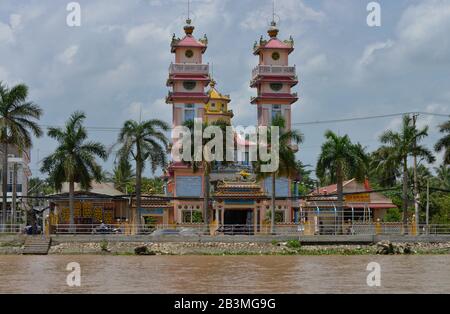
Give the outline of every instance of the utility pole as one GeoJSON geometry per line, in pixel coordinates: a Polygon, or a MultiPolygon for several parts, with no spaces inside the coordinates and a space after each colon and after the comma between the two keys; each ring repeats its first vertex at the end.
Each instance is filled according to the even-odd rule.
{"type": "Polygon", "coordinates": [[[429,216],[430,198],[430,188],[429,184],[430,180],[428,178],[427,183],[427,196],[426,213],[426,231],[428,235],[429,225],[429,216]]]}
{"type": "MultiPolygon", "coordinates": [[[[415,221],[416,229],[418,232],[419,228],[419,222],[420,218],[419,213],[419,197],[418,184],[417,165],[417,161],[416,150],[415,152],[417,145],[417,140],[415,137],[414,142],[414,154],[413,152],[414,163],[413,167],[414,171],[414,192],[413,190],[414,196],[415,216],[415,221]]],[[[413,122],[414,132],[416,132],[416,125],[417,119],[419,115],[417,113],[413,115],[413,122]]]]}
{"type": "Polygon", "coordinates": [[[17,195],[17,163],[14,162],[13,167],[12,189],[12,198],[11,217],[11,224],[14,225],[15,223],[15,219],[17,210],[17,201],[16,203],[17,195]]]}

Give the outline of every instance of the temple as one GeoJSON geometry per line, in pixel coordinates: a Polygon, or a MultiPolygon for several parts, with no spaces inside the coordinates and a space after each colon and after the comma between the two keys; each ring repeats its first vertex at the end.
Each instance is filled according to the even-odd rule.
{"type": "MultiPolygon", "coordinates": [[[[196,169],[189,163],[173,160],[164,172],[165,187],[163,195],[143,195],[141,206],[137,208],[135,198],[125,198],[108,184],[99,185],[93,182],[93,189],[88,193],[77,190],[76,195],[84,201],[77,200],[75,208],[75,223],[80,224],[116,223],[132,227],[123,229],[132,234],[145,233],[157,226],[161,228],[176,226],[210,225],[209,230],[216,234],[234,234],[238,233],[253,234],[271,232],[272,178],[258,179],[251,161],[249,150],[255,142],[238,132],[236,127],[233,132],[235,145],[235,161],[203,163],[196,169]]],[[[194,119],[201,119],[203,123],[211,124],[221,121],[231,126],[234,116],[231,97],[223,92],[210,73],[210,66],[203,61],[208,45],[208,39],[205,34],[200,40],[194,36],[195,27],[188,17],[182,38],[173,35],[170,47],[174,59],[169,68],[167,83],[169,90],[166,100],[172,111],[172,128],[179,127],[194,119]]],[[[251,98],[248,105],[255,108],[255,126],[270,126],[277,115],[285,119],[285,129],[290,130],[292,126],[292,107],[298,100],[298,95],[292,90],[299,82],[295,67],[288,61],[294,50],[294,41],[291,36],[287,41],[279,39],[279,29],[273,20],[267,31],[268,36],[263,36],[255,43],[252,51],[258,62],[251,74],[250,87],[256,89],[256,96],[251,98]]],[[[275,231],[282,228],[310,235],[326,233],[325,224],[336,228],[337,210],[336,185],[318,189],[301,198],[298,194],[299,179],[277,177],[275,181],[275,231]]],[[[388,198],[372,191],[368,182],[364,184],[351,180],[344,183],[345,201],[342,219],[355,230],[355,223],[369,223],[383,218],[387,210],[396,207],[388,198]]],[[[62,191],[57,195],[52,195],[51,213],[47,221],[57,232],[67,232],[69,215],[67,191],[62,191]]],[[[172,146],[180,144],[180,138],[172,135],[172,146]]]]}
{"type": "MultiPolygon", "coordinates": [[[[257,181],[247,152],[243,151],[235,163],[227,164],[216,163],[207,177],[204,170],[195,171],[185,163],[173,162],[167,170],[167,196],[174,197],[163,224],[203,223],[205,216],[209,218],[207,222],[222,225],[250,225],[256,233],[260,226],[267,222],[271,195],[271,180],[257,181]],[[205,186],[210,188],[210,200],[208,208],[204,208],[205,186]]],[[[174,62],[170,65],[167,85],[170,89],[166,101],[172,107],[173,117],[173,127],[182,126],[186,121],[200,118],[205,123],[210,124],[221,120],[231,125],[234,114],[230,109],[231,97],[219,91],[217,82],[211,78],[209,65],[202,62],[207,49],[208,41],[206,35],[201,39],[195,39],[193,22],[188,19],[184,28],[184,34],[181,39],[173,35],[170,51],[174,54],[174,62]]],[[[251,87],[257,89],[257,96],[252,98],[249,104],[255,105],[255,119],[260,126],[270,126],[273,117],[280,115],[284,117],[287,128],[291,129],[291,107],[298,99],[297,94],[290,90],[298,83],[295,66],[289,66],[289,55],[295,50],[292,38],[283,41],[277,38],[279,32],[276,23],[272,22],[268,31],[268,38],[255,43],[253,54],[258,57],[258,64],[251,74],[251,87]]],[[[292,222],[299,204],[292,200],[291,181],[285,177],[276,180],[276,196],[285,199],[276,201],[276,222],[281,223],[292,222]]],[[[246,147],[254,144],[235,133],[237,144],[246,147]]],[[[172,138],[174,145],[179,139],[172,138]]]]}

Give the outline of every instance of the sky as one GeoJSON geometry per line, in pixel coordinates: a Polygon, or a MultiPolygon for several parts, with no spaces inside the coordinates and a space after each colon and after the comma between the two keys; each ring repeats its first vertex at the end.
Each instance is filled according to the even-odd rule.
{"type": "MultiPolygon", "coordinates": [[[[295,127],[306,136],[297,157],[314,170],[326,129],[348,135],[372,152],[379,146],[379,136],[387,129],[398,129],[402,117],[393,117],[335,123],[300,124],[306,122],[411,112],[450,114],[450,0],[415,0],[377,1],[381,8],[381,27],[369,27],[367,23],[367,0],[276,0],[276,19],[279,23],[280,39],[294,38],[296,50],[290,55],[290,63],[296,65],[301,84],[294,88],[301,98],[293,107],[292,120],[295,127]]],[[[0,80],[11,86],[22,82],[30,87],[29,99],[43,107],[42,125],[62,125],[73,111],[82,109],[87,115],[86,126],[110,128],[105,130],[89,128],[89,137],[110,146],[116,141],[118,130],[125,120],[158,118],[171,123],[171,106],[166,104],[168,68],[173,59],[170,49],[172,33],[182,36],[187,12],[187,0],[79,0],[81,11],[81,27],[69,27],[66,21],[68,0],[0,0],[0,80]]],[[[207,34],[210,43],[203,59],[213,65],[219,91],[232,96],[231,109],[235,112],[234,125],[254,125],[257,119],[256,108],[250,104],[250,97],[257,93],[249,87],[251,71],[259,60],[252,53],[253,43],[266,33],[272,14],[272,0],[192,0],[191,14],[197,38],[207,34]]],[[[46,136],[34,141],[30,169],[38,177],[41,160],[55,149],[56,143],[46,136]]],[[[447,118],[421,114],[418,126],[430,125],[430,135],[424,143],[431,149],[440,137],[438,126],[447,118]]],[[[111,170],[114,160],[113,156],[104,165],[106,170],[111,170]]]]}

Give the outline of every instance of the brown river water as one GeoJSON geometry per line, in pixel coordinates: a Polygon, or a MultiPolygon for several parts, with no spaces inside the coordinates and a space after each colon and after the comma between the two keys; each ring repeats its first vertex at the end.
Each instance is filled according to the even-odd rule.
{"type": "Polygon", "coordinates": [[[239,293],[400,293],[450,293],[450,256],[270,256],[152,256],[146,257],[134,256],[0,256],[0,293],[216,293],[220,294],[239,293]],[[70,272],[65,270],[69,262],[78,262],[81,267],[81,287],[69,287],[66,283],[66,277],[70,272]],[[369,273],[366,269],[369,262],[378,262],[381,267],[381,287],[368,287],[366,279],[369,273]]]}

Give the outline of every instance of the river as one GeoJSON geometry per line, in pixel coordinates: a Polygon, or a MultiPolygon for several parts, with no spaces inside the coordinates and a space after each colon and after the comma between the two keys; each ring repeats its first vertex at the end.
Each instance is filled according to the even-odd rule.
{"type": "Polygon", "coordinates": [[[450,293],[450,256],[256,256],[152,256],[146,257],[134,256],[97,256],[93,255],[73,256],[53,256],[0,256],[0,293],[222,293],[394,293],[450,293]],[[81,287],[69,287],[66,283],[66,278],[70,271],[66,271],[66,265],[71,262],[78,262],[81,267],[81,287]],[[369,273],[366,268],[370,262],[377,262],[381,267],[381,287],[368,287],[366,279],[369,273]]]}

